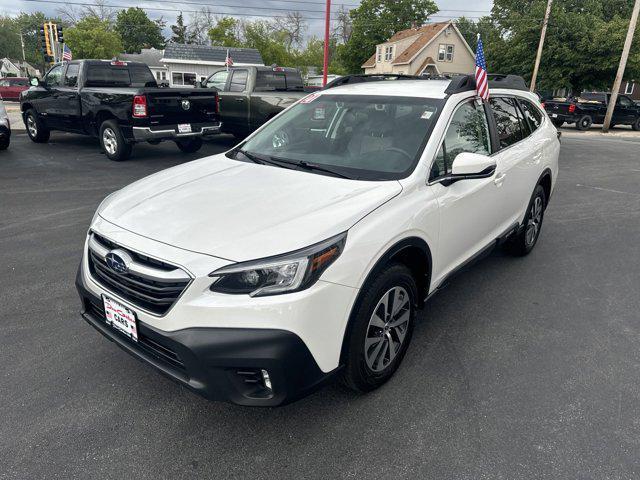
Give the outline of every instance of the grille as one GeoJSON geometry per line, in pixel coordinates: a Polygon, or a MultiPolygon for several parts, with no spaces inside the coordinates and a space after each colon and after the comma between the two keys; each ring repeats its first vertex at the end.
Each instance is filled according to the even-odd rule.
{"type": "MultiPolygon", "coordinates": [[[[130,342],[147,353],[152,355],[168,364],[181,370],[185,370],[184,364],[178,355],[173,350],[166,346],[154,341],[145,335],[139,332],[138,342],[130,342]]],[[[86,305],[88,312],[106,322],[103,306],[87,300],[86,305]]]]}
{"type": "Polygon", "coordinates": [[[167,312],[179,297],[191,281],[187,274],[177,267],[124,248],[97,234],[93,233],[89,245],[88,260],[89,270],[93,278],[106,289],[119,295],[134,305],[154,314],[161,315],[167,312]],[[108,266],[105,260],[105,253],[115,249],[125,251],[132,258],[134,263],[127,273],[117,273],[108,266]]]}

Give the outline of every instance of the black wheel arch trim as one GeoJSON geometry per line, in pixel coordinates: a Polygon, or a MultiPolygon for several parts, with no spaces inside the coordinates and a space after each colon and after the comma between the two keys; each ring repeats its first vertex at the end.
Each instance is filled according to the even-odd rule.
{"type": "Polygon", "coordinates": [[[545,192],[547,194],[547,198],[545,200],[545,210],[547,206],[550,198],[553,191],[553,177],[551,169],[547,166],[540,175],[534,187],[534,190],[538,185],[542,185],[544,189],[543,181],[548,177],[549,179],[549,193],[545,192]]]}

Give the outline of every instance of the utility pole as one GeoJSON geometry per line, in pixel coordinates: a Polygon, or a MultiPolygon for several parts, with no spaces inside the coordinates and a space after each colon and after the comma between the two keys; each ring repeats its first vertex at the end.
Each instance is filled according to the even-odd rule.
{"type": "Polygon", "coordinates": [[[328,66],[329,62],[328,60],[329,54],[329,43],[330,21],[330,16],[331,0],[326,0],[325,24],[324,47],[323,77],[323,85],[324,87],[327,83],[328,66]]]}
{"type": "Polygon", "coordinates": [[[612,118],[626,67],[629,54],[631,48],[640,10],[640,0],[636,0],[632,14],[623,50],[619,66],[611,94],[603,127],[603,132],[606,133],[609,131],[612,118]]]}
{"type": "MultiPolygon", "coordinates": [[[[25,55],[25,48],[22,31],[19,32],[20,37],[22,53],[22,57],[23,63],[20,69],[21,76],[23,73],[23,67],[24,69],[25,74],[28,74],[27,69],[25,65],[26,60],[25,55]]],[[[25,76],[29,76],[27,75],[22,75],[25,76]]]]}
{"type": "Polygon", "coordinates": [[[544,19],[541,34],[540,40],[537,52],[530,90],[531,92],[535,91],[537,77],[546,35],[546,32],[551,11],[552,4],[553,0],[548,0],[548,2],[544,19]]]}

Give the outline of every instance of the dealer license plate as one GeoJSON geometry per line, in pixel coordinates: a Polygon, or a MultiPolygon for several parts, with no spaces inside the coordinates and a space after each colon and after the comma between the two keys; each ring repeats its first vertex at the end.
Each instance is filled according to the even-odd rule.
{"type": "Polygon", "coordinates": [[[107,324],[129,337],[136,342],[138,341],[138,336],[135,313],[131,310],[120,303],[105,296],[103,296],[103,301],[106,320],[107,324]]]}
{"type": "Polygon", "coordinates": [[[181,133],[191,133],[192,131],[192,129],[191,124],[178,124],[178,132],[181,133]]]}

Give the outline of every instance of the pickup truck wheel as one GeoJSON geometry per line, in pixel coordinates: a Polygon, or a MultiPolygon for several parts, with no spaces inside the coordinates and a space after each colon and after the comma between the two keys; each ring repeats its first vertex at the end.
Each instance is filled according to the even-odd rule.
{"type": "Polygon", "coordinates": [[[24,116],[24,121],[29,138],[36,143],[47,143],[50,137],[50,130],[46,128],[42,120],[38,116],[34,109],[29,109],[24,116]]]}
{"type": "Polygon", "coordinates": [[[632,125],[632,129],[635,131],[640,131],[640,119],[639,117],[632,125]]]}
{"type": "Polygon", "coordinates": [[[387,267],[368,285],[364,288],[352,316],[345,354],[345,368],[342,381],[350,388],[359,392],[366,392],[376,389],[390,379],[401,363],[411,339],[417,303],[417,287],[410,270],[402,264],[392,264],[387,267]]]}
{"type": "Polygon", "coordinates": [[[585,131],[591,128],[591,127],[593,123],[593,119],[588,115],[584,115],[576,122],[576,126],[578,130],[585,131]]]}
{"type": "Polygon", "coordinates": [[[193,153],[198,151],[202,147],[203,143],[203,139],[199,137],[195,137],[187,140],[176,140],[176,144],[181,151],[185,153],[193,153]]]}
{"type": "Polygon", "coordinates": [[[101,124],[99,136],[101,146],[105,154],[110,160],[117,161],[122,161],[127,159],[130,157],[132,150],[132,145],[126,142],[116,121],[114,120],[107,120],[101,124]]]}
{"type": "Polygon", "coordinates": [[[9,147],[10,143],[10,138],[8,135],[1,138],[0,139],[0,150],[5,150],[9,147]]]}
{"type": "Polygon", "coordinates": [[[544,189],[541,185],[537,185],[529,204],[525,218],[522,227],[517,235],[506,244],[506,249],[511,253],[517,256],[523,256],[527,255],[532,251],[536,244],[540,234],[544,217],[546,201],[546,197],[544,189]]]}

